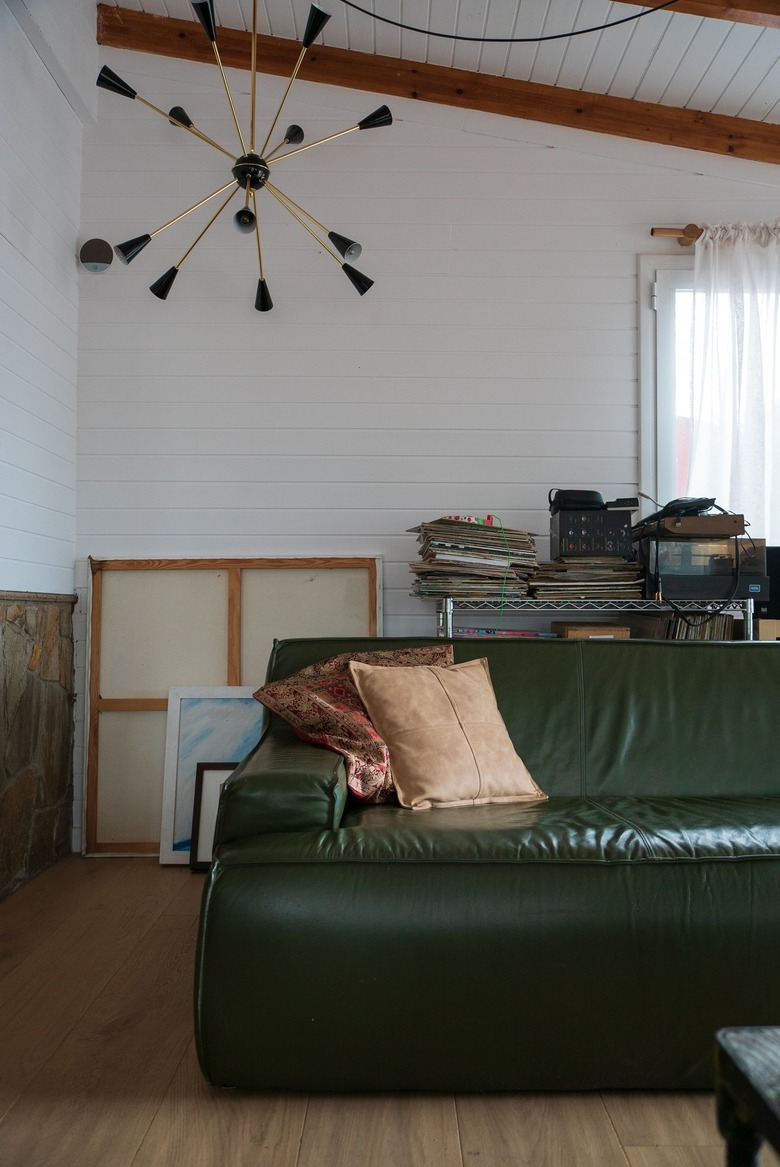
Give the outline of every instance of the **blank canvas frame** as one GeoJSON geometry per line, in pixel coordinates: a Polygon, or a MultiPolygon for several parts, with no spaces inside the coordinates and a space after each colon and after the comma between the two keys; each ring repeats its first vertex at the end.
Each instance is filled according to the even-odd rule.
{"type": "Polygon", "coordinates": [[[330,557],[321,558],[90,560],[92,588],[91,601],[85,815],[85,852],[89,854],[159,854],[168,697],[169,689],[182,686],[261,686],[274,639],[311,636],[381,636],[381,575],[379,558],[330,557]]]}

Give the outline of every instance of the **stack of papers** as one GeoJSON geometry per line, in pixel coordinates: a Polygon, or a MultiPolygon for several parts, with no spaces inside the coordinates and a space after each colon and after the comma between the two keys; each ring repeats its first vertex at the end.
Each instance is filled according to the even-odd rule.
{"type": "Polygon", "coordinates": [[[574,558],[568,559],[563,557],[554,561],[540,563],[530,585],[531,598],[542,600],[579,600],[583,599],[604,600],[628,600],[641,599],[644,593],[643,572],[638,564],[608,557],[574,558]]]}
{"type": "Polygon", "coordinates": [[[414,576],[413,593],[424,597],[437,599],[447,596],[456,598],[516,600],[528,596],[528,581],[535,571],[538,563],[534,537],[531,533],[504,527],[499,524],[462,519],[440,518],[411,529],[418,537],[420,561],[409,565],[414,576]]]}

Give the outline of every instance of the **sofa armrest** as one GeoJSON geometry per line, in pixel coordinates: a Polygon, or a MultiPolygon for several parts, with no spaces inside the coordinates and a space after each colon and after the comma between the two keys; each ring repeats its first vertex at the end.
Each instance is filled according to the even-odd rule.
{"type": "Polygon", "coordinates": [[[266,733],[252,753],[247,756],[226,782],[221,798],[215,833],[215,845],[258,834],[292,831],[318,831],[334,829],[339,826],[347,797],[346,776],[343,757],[333,751],[303,742],[293,735],[266,733]]]}

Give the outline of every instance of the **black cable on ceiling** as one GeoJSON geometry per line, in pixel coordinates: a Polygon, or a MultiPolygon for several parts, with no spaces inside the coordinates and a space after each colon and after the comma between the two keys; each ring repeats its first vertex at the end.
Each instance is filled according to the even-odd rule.
{"type": "Polygon", "coordinates": [[[565,33],[550,34],[536,37],[486,37],[434,31],[407,24],[371,11],[350,0],[340,0],[346,6],[375,20],[409,32],[445,39],[483,44],[518,44],[539,43],[569,38],[610,29],[639,19],[675,5],[679,0],[668,0],[655,6],[611,22],[565,33]]]}

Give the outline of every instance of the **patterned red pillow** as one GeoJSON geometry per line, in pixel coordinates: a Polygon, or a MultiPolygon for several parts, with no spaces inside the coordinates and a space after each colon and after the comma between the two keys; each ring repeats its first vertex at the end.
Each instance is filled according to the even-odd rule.
{"type": "Polygon", "coordinates": [[[327,747],[345,756],[348,787],[355,796],[365,801],[382,802],[393,800],[395,796],[387,746],[375,729],[360,699],[349,671],[349,660],[380,666],[451,665],[454,658],[451,644],[435,645],[358,653],[344,653],[306,667],[290,677],[262,686],[254,695],[262,704],[288,722],[302,739],[327,747]]]}

